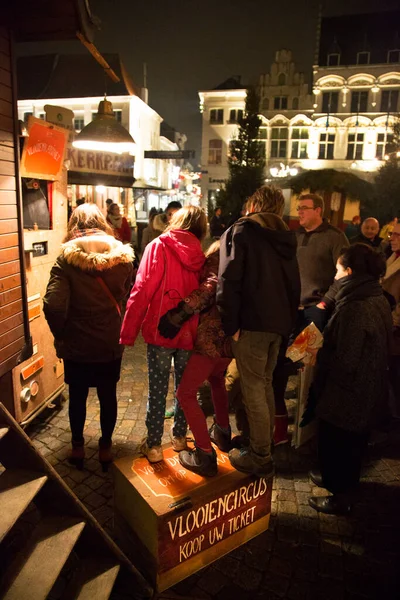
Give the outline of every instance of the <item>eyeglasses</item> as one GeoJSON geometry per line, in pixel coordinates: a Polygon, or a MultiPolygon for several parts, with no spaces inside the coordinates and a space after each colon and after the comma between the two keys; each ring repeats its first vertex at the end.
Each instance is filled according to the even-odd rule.
{"type": "Polygon", "coordinates": [[[315,207],[303,206],[299,206],[296,208],[297,212],[299,212],[309,210],[315,210],[315,207]]]}

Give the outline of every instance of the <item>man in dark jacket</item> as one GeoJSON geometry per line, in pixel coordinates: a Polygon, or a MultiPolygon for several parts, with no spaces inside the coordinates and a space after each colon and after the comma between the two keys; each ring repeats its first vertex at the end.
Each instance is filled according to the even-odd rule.
{"type": "Polygon", "coordinates": [[[210,232],[211,236],[215,239],[219,239],[223,234],[226,228],[222,215],[222,211],[221,208],[217,207],[212,218],[210,222],[210,232]]]}
{"type": "MultiPolygon", "coordinates": [[[[349,246],[349,242],[343,232],[323,220],[324,206],[324,201],[318,194],[306,193],[299,196],[297,209],[300,227],[296,232],[297,240],[297,257],[300,271],[301,287],[301,294],[300,305],[294,329],[292,333],[293,338],[312,322],[322,331],[327,321],[334,304],[334,298],[336,290],[333,284],[336,272],[336,262],[343,247],[349,246]]],[[[287,442],[288,417],[284,397],[289,374],[285,357],[287,341],[282,346],[274,376],[274,389],[276,408],[274,443],[278,445],[287,442]]]]}
{"type": "Polygon", "coordinates": [[[274,397],[272,385],[272,377],[282,339],[288,337],[296,318],[300,295],[300,283],[296,252],[296,237],[282,220],[284,200],[281,190],[268,186],[263,186],[247,202],[247,215],[232,226],[221,238],[219,277],[217,292],[217,305],[220,310],[223,328],[226,334],[232,337],[233,350],[239,371],[244,403],[249,423],[250,443],[249,448],[230,450],[229,457],[232,465],[239,471],[272,477],[271,441],[274,422],[274,397]]]}

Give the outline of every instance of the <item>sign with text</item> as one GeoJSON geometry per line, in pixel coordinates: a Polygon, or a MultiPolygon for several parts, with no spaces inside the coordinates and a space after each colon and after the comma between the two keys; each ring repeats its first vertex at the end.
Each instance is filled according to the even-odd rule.
{"type": "Polygon", "coordinates": [[[172,159],[191,159],[195,158],[195,151],[191,150],[179,150],[167,151],[156,150],[152,151],[144,151],[144,158],[169,160],[172,159]]]}
{"type": "Polygon", "coordinates": [[[63,166],[64,154],[68,139],[68,131],[64,129],[31,116],[28,121],[28,138],[25,139],[20,168],[21,177],[55,181],[60,177],[63,166]]]}
{"type": "Polygon", "coordinates": [[[134,158],[128,154],[124,155],[97,151],[90,151],[74,148],[67,148],[67,159],[69,163],[68,182],[70,183],[98,185],[102,183],[110,185],[121,185],[125,184],[127,187],[133,184],[134,180],[133,175],[133,170],[134,158]]]}
{"type": "Polygon", "coordinates": [[[114,465],[115,481],[115,510],[132,529],[136,537],[153,557],[152,563],[157,572],[156,577],[158,589],[162,590],[196,571],[268,528],[271,503],[271,485],[263,478],[258,478],[240,473],[231,466],[228,456],[217,449],[218,475],[212,478],[205,478],[188,471],[180,464],[178,456],[170,446],[164,449],[164,461],[152,465],[145,458],[123,459],[117,460],[114,465]]]}

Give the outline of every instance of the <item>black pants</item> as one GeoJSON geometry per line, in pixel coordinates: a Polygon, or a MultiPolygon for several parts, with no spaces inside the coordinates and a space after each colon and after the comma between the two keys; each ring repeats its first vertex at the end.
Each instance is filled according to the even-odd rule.
{"type": "MultiPolygon", "coordinates": [[[[114,430],[117,416],[117,394],[116,396],[117,381],[103,381],[97,388],[97,393],[100,404],[100,420],[102,436],[102,441],[106,443],[111,442],[112,434],[114,430]]],[[[69,383],[69,416],[72,435],[73,440],[79,442],[83,440],[83,433],[86,417],[86,405],[89,388],[87,385],[75,382],[69,383]]]]}
{"type": "Polygon", "coordinates": [[[368,442],[369,433],[350,432],[335,426],[321,419],[319,424],[318,445],[318,454],[320,469],[324,487],[334,494],[344,493],[350,491],[358,485],[360,477],[363,456],[368,442]]]}

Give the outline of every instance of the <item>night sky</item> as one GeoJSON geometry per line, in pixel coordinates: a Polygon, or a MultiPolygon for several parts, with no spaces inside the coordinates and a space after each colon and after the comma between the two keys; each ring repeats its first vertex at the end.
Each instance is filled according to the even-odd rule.
{"type": "MultiPolygon", "coordinates": [[[[95,44],[102,53],[118,52],[137,86],[143,86],[143,63],[147,62],[147,83],[149,90],[149,104],[171,125],[188,136],[187,148],[196,150],[196,162],[200,162],[201,118],[198,108],[198,90],[211,89],[229,77],[240,75],[243,83],[256,82],[259,74],[268,71],[276,50],[287,47],[293,51],[295,61],[310,81],[315,47],[318,0],[203,0],[89,0],[92,11],[102,22],[101,31],[96,34],[95,44]]],[[[323,15],[329,16],[394,9],[398,8],[398,0],[329,0],[324,3],[323,15]]],[[[67,46],[48,43],[34,46],[22,45],[19,54],[65,51],[67,46]]],[[[76,42],[68,43],[68,51],[85,52],[84,48],[76,42]]]]}

